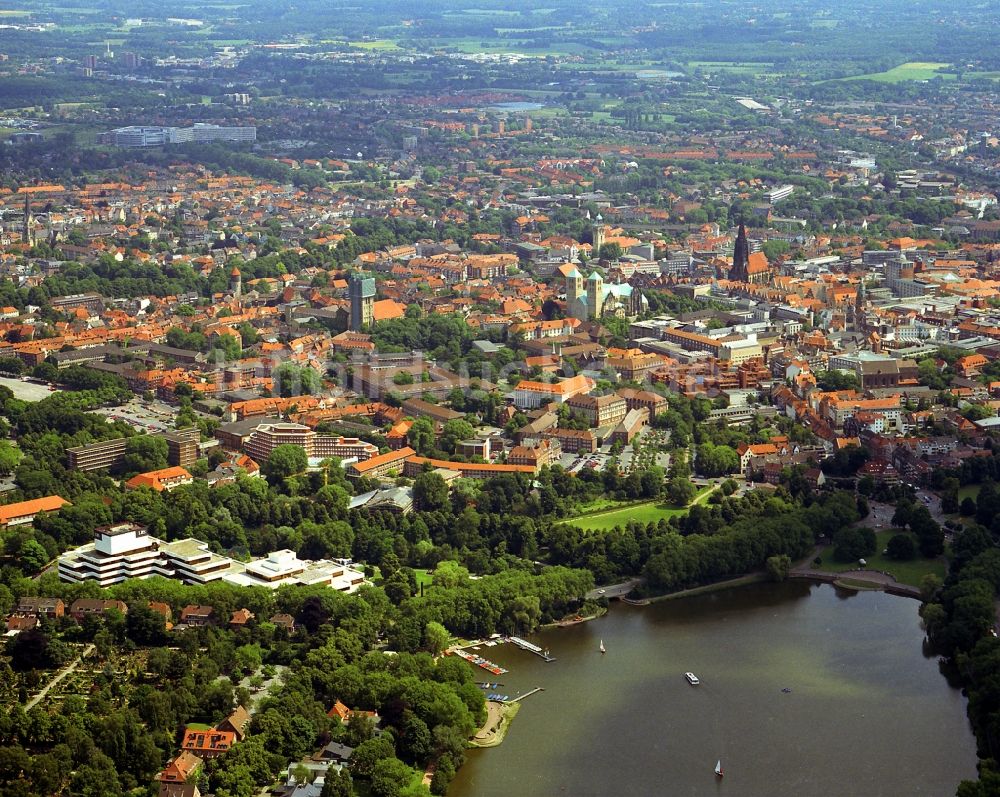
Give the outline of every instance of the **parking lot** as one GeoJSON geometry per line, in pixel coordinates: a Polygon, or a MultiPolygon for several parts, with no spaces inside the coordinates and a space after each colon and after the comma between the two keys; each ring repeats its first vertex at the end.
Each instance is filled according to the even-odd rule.
{"type": "Polygon", "coordinates": [[[11,389],[16,398],[26,401],[39,401],[49,396],[58,391],[58,389],[51,389],[48,384],[24,381],[20,379],[12,377],[0,377],[0,384],[11,389]]]}
{"type": "Polygon", "coordinates": [[[125,422],[137,429],[152,432],[161,432],[173,430],[174,426],[175,412],[167,405],[161,401],[145,402],[140,398],[136,397],[121,407],[100,408],[94,411],[111,419],[125,422]]]}

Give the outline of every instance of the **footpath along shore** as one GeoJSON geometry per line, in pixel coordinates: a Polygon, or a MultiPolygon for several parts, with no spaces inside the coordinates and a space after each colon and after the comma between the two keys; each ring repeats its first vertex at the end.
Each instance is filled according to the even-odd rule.
{"type": "Polygon", "coordinates": [[[494,701],[487,701],[486,705],[487,711],[487,718],[485,723],[470,741],[471,746],[482,748],[488,748],[497,746],[502,743],[512,721],[520,709],[520,702],[505,703],[494,701]]]}

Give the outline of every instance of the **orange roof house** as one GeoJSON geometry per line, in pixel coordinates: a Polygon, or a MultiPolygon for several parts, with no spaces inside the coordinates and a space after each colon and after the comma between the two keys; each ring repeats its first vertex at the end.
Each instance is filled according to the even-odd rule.
{"type": "Polygon", "coordinates": [[[164,769],[155,776],[154,780],[164,783],[186,783],[197,771],[203,763],[202,759],[196,755],[185,750],[168,763],[164,769]]]}
{"type": "Polygon", "coordinates": [[[208,759],[220,756],[229,750],[236,741],[236,734],[232,731],[224,731],[212,729],[206,730],[187,728],[181,744],[181,749],[194,754],[204,759],[208,759]]]}
{"type": "Polygon", "coordinates": [[[192,475],[183,467],[175,466],[139,474],[128,480],[125,485],[128,490],[148,487],[158,492],[168,491],[176,487],[186,484],[190,484],[193,480],[192,475]]]}
{"type": "Polygon", "coordinates": [[[251,620],[256,616],[246,608],[241,608],[232,612],[232,615],[229,623],[231,627],[243,627],[251,620]]]}
{"type": "Polygon", "coordinates": [[[345,704],[338,699],[327,713],[328,717],[337,719],[342,723],[347,724],[355,716],[367,716],[377,720],[379,715],[376,712],[351,709],[345,704]]]}

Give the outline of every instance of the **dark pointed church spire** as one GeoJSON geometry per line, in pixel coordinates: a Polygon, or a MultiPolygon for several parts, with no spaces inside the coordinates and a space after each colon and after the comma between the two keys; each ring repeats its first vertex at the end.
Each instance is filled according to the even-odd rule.
{"type": "Polygon", "coordinates": [[[745,282],[749,282],[749,244],[744,223],[741,220],[734,246],[733,263],[729,276],[731,281],[745,282]]]}
{"type": "Polygon", "coordinates": [[[863,276],[857,288],[854,306],[852,315],[852,319],[854,330],[862,333],[866,331],[866,307],[867,301],[865,280],[863,276]]]}
{"type": "Polygon", "coordinates": [[[34,217],[31,210],[30,194],[26,192],[24,199],[23,224],[22,227],[22,242],[34,246],[34,217]]]}

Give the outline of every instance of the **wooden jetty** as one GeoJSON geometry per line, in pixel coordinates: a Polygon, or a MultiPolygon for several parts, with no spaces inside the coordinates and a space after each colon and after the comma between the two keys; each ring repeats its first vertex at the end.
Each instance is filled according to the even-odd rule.
{"type": "Polygon", "coordinates": [[[523,700],[527,697],[539,692],[544,691],[544,687],[537,687],[532,690],[522,695],[520,695],[506,702],[509,703],[516,703],[523,700]]]}

